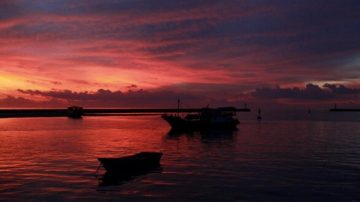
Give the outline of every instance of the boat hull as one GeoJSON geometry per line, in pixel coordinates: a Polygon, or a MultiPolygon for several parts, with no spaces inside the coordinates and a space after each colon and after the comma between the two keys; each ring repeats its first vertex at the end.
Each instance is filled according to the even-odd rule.
{"type": "Polygon", "coordinates": [[[155,168],[160,166],[160,160],[162,156],[162,153],[158,152],[142,152],[134,155],[117,158],[98,158],[98,159],[107,172],[116,173],[127,173],[125,174],[137,173],[143,171],[144,171],[155,168]]]}
{"type": "Polygon", "coordinates": [[[214,122],[198,120],[187,120],[182,118],[178,116],[167,115],[163,115],[162,118],[173,128],[171,129],[180,130],[184,130],[205,129],[209,129],[213,128],[220,129],[236,129],[236,128],[239,123],[239,121],[235,119],[231,121],[221,122],[214,122]]]}

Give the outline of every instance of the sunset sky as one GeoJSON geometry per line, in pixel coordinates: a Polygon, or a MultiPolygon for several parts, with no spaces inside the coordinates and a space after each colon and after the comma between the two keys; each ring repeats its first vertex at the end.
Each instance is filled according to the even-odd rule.
{"type": "Polygon", "coordinates": [[[360,1],[356,0],[267,0],[188,0],[184,1],[172,0],[81,0],[77,1],[65,0],[1,0],[0,5],[0,107],[62,107],[75,104],[87,107],[143,107],[176,106],[176,101],[179,97],[185,106],[228,105],[242,106],[245,102],[252,106],[262,106],[270,104],[277,106],[328,106],[337,103],[347,106],[360,106],[360,1]]]}

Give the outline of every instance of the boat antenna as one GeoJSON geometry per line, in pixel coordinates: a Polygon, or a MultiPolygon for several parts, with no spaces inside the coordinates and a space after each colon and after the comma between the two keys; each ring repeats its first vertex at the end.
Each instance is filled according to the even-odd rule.
{"type": "Polygon", "coordinates": [[[180,110],[180,99],[178,99],[177,104],[177,116],[179,116],[180,110]]]}

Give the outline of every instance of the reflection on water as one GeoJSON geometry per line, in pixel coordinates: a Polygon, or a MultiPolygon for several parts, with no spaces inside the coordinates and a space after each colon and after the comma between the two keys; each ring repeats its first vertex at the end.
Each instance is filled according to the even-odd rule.
{"type": "Polygon", "coordinates": [[[157,116],[109,117],[86,117],[81,120],[61,118],[0,119],[0,201],[27,200],[53,201],[76,200],[96,201],[100,200],[121,201],[225,201],[256,200],[279,201],[338,200],[343,201],[360,200],[360,126],[359,122],[305,121],[278,121],[270,122],[264,121],[260,124],[255,121],[242,121],[237,131],[205,131],[183,132],[169,131],[168,125],[157,116]],[[110,180],[101,170],[102,180],[97,179],[98,157],[119,157],[139,152],[140,151],[162,151],[161,170],[149,171],[127,179],[111,176],[110,180]]]}
{"type": "Polygon", "coordinates": [[[210,143],[212,142],[219,143],[219,141],[225,141],[223,140],[234,141],[237,131],[237,129],[226,130],[222,129],[206,130],[196,130],[182,131],[170,129],[167,134],[166,138],[171,139],[175,139],[175,140],[182,136],[186,136],[190,138],[198,138],[204,143],[210,143]]]}
{"type": "Polygon", "coordinates": [[[116,186],[121,185],[137,178],[151,173],[161,173],[163,169],[162,168],[160,165],[159,167],[155,168],[147,169],[135,172],[127,173],[118,173],[106,172],[99,177],[99,186],[116,186]]]}

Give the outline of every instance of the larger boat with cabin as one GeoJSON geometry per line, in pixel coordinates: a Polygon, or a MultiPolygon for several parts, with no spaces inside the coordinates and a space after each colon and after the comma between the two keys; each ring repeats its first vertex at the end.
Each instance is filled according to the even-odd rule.
{"type": "Polygon", "coordinates": [[[182,117],[179,113],[174,115],[172,114],[163,114],[162,117],[165,121],[167,121],[172,128],[177,130],[200,129],[218,128],[225,129],[235,129],[239,122],[236,116],[236,108],[232,107],[222,107],[220,108],[203,108],[197,113],[190,113],[182,117]]]}

